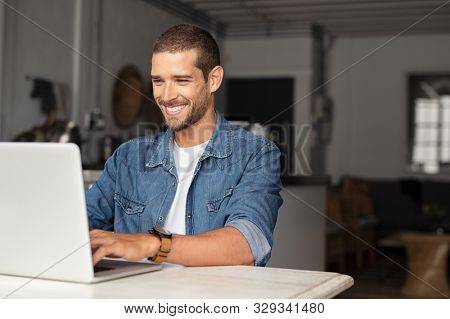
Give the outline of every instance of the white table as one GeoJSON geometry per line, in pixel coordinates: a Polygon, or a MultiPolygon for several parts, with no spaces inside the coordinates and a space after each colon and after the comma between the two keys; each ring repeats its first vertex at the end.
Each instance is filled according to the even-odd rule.
{"type": "Polygon", "coordinates": [[[256,299],[263,298],[332,298],[353,285],[353,279],[349,276],[336,273],[242,266],[222,267],[176,267],[166,264],[163,270],[145,274],[94,284],[81,284],[38,279],[32,281],[28,278],[9,276],[0,276],[0,297],[17,298],[136,298],[160,299],[181,298],[244,298],[256,299]]]}

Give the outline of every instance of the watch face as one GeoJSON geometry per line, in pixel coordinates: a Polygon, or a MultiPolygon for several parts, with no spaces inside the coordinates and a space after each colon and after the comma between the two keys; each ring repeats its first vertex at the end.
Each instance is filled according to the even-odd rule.
{"type": "Polygon", "coordinates": [[[171,232],[170,232],[166,230],[162,227],[155,227],[154,230],[160,234],[164,236],[170,237],[172,235],[171,232]]]}

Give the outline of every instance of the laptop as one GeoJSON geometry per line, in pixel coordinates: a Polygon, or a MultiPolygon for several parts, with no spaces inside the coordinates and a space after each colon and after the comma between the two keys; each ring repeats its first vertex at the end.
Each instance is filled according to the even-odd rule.
{"type": "Polygon", "coordinates": [[[161,265],[152,264],[147,262],[129,262],[121,260],[103,259],[93,268],[89,236],[88,222],[83,183],[80,150],[75,144],[41,143],[0,143],[0,274],[85,283],[94,283],[153,271],[161,269],[161,265]]]}

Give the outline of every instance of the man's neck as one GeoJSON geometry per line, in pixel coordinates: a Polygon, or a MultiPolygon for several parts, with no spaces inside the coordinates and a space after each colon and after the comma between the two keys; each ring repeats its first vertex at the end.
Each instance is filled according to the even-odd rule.
{"type": "Polygon", "coordinates": [[[210,107],[208,111],[198,122],[191,126],[183,130],[174,133],[175,139],[178,146],[183,148],[195,146],[200,144],[209,140],[213,134],[215,128],[216,122],[216,115],[213,107],[210,107]]]}

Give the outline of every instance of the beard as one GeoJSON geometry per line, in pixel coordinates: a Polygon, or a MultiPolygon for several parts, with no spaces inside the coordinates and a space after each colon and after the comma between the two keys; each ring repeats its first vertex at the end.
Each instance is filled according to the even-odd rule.
{"type": "Polygon", "coordinates": [[[162,112],[164,117],[164,124],[175,132],[183,130],[197,123],[206,113],[208,109],[208,98],[207,94],[202,94],[199,99],[195,100],[189,100],[183,97],[168,102],[162,101],[158,101],[158,103],[162,109],[167,106],[179,105],[186,104],[186,108],[182,111],[187,113],[184,118],[179,118],[175,116],[171,117],[166,115],[164,111],[162,112]]]}

